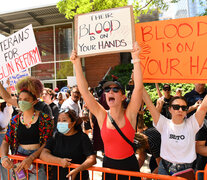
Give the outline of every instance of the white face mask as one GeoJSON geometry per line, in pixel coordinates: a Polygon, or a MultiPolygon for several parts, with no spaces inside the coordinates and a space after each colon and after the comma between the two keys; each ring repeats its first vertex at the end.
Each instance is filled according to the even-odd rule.
{"type": "Polygon", "coordinates": [[[60,133],[65,134],[67,133],[72,129],[68,127],[69,123],[67,122],[58,122],[57,125],[57,129],[60,133]]]}

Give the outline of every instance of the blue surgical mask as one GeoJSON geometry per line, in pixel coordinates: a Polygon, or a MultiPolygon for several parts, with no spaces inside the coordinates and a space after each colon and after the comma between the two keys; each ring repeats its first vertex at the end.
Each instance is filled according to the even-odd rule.
{"type": "Polygon", "coordinates": [[[33,104],[27,101],[18,101],[18,105],[21,111],[23,112],[28,110],[32,108],[33,105],[31,105],[33,104]]]}
{"type": "Polygon", "coordinates": [[[60,133],[65,134],[69,132],[71,128],[68,127],[69,123],[67,122],[58,122],[57,125],[57,129],[60,133]]]}

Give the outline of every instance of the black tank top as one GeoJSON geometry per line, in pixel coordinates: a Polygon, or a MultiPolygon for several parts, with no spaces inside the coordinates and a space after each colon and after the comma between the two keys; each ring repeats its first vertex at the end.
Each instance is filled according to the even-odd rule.
{"type": "Polygon", "coordinates": [[[19,144],[27,145],[30,144],[39,144],[39,120],[41,118],[38,118],[38,119],[33,125],[32,123],[30,128],[26,128],[26,126],[20,121],[19,120],[19,124],[17,132],[17,137],[19,144]]]}

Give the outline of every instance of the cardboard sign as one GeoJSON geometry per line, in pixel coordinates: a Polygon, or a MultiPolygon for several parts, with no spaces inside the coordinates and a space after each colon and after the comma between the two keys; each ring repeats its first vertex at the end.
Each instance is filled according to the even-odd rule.
{"type": "Polygon", "coordinates": [[[207,15],[202,17],[197,17],[181,19],[161,21],[145,23],[139,23],[135,25],[136,39],[139,43],[143,51],[140,54],[141,64],[143,72],[143,78],[144,82],[156,82],[183,83],[207,83],[207,49],[206,51],[207,43],[207,15]]]}
{"type": "Polygon", "coordinates": [[[71,87],[75,86],[76,85],[77,85],[76,77],[74,76],[67,76],[67,85],[71,87]]]}
{"type": "Polygon", "coordinates": [[[0,80],[7,78],[13,74],[17,74],[23,70],[33,66],[41,62],[40,54],[39,53],[36,42],[34,34],[31,24],[8,37],[1,42],[0,43],[0,80]]]}
{"type": "Polygon", "coordinates": [[[128,52],[133,49],[134,35],[134,26],[133,11],[132,6],[125,6],[127,7],[115,8],[86,14],[80,15],[75,16],[75,48],[77,51],[78,56],[82,57],[93,56],[99,54],[106,54],[118,52],[128,52]]]}

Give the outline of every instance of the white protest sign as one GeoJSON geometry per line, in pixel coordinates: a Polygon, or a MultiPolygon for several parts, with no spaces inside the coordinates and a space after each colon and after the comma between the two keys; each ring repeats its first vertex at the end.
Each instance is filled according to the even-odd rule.
{"type": "Polygon", "coordinates": [[[33,66],[41,62],[40,54],[39,53],[34,34],[33,30],[32,25],[30,25],[26,27],[13,34],[2,41],[0,43],[0,80],[2,80],[14,74],[17,74],[23,70],[33,66]]]}
{"type": "Polygon", "coordinates": [[[128,52],[133,49],[133,44],[135,37],[134,29],[133,6],[125,6],[127,7],[116,8],[85,14],[75,16],[75,48],[77,51],[78,56],[82,57],[93,56],[99,54],[106,54],[118,52],[128,52]]]}
{"type": "Polygon", "coordinates": [[[67,82],[68,86],[73,87],[71,86],[77,85],[76,78],[75,76],[67,76],[67,82]]]}

